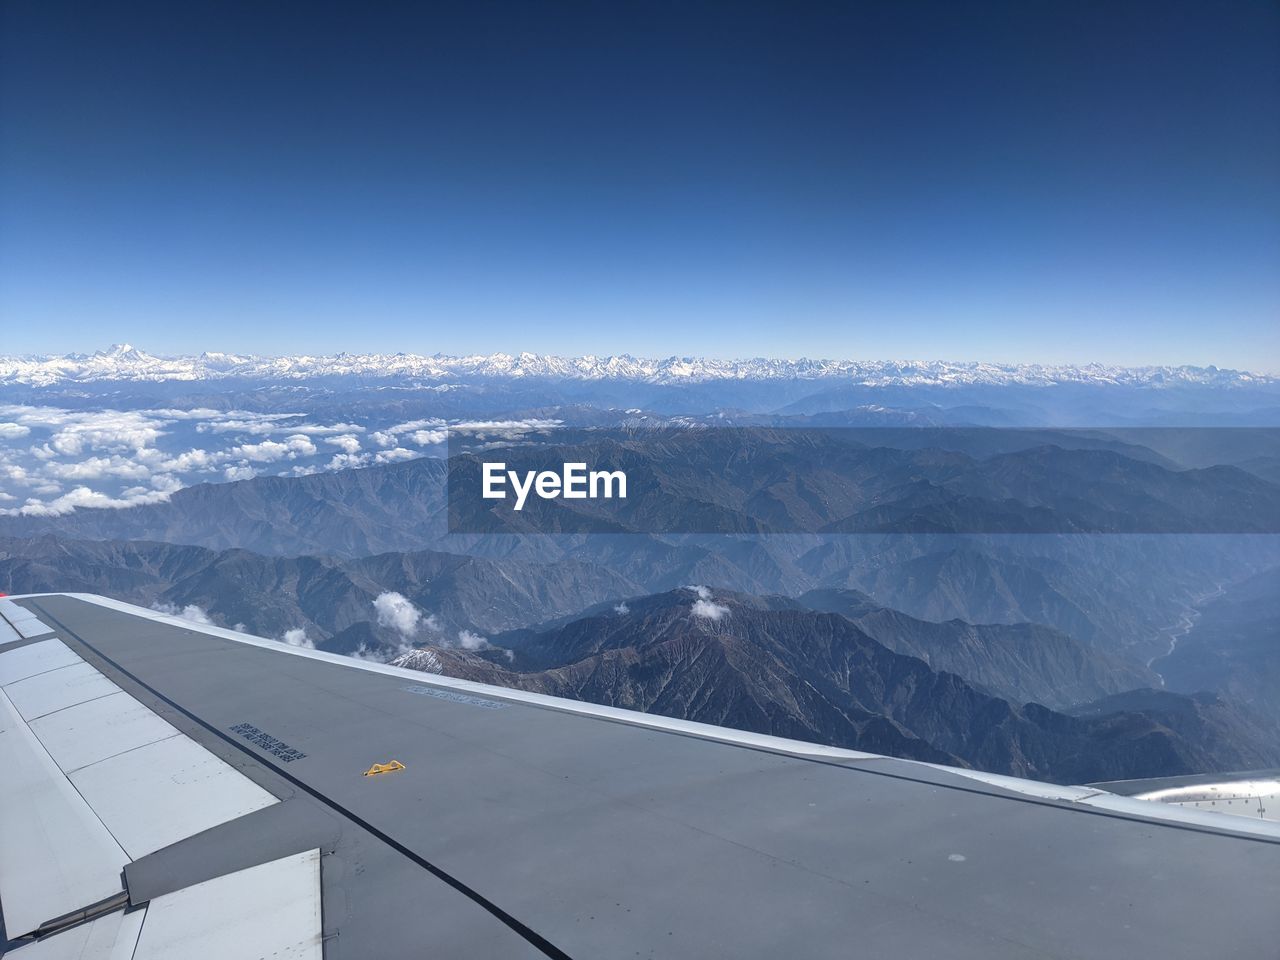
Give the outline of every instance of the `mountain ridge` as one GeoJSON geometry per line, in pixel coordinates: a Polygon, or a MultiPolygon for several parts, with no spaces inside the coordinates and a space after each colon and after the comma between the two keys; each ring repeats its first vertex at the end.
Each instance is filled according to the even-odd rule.
{"type": "Polygon", "coordinates": [[[440,381],[451,378],[548,379],[596,381],[609,380],[675,384],[726,381],[804,380],[842,382],[867,386],[928,386],[1106,384],[1159,388],[1189,385],[1224,387],[1280,384],[1280,378],[1260,373],[1186,365],[1133,367],[1103,364],[1015,364],[983,362],[749,358],[729,359],[688,357],[642,358],[626,355],[566,357],[531,353],[457,356],[401,353],[267,356],[213,352],[182,356],[156,356],[125,343],[90,354],[0,356],[0,385],[50,386],[60,383],[194,381],[247,379],[302,380],[328,377],[399,378],[440,381]]]}
{"type": "MultiPolygon", "coordinates": [[[[894,652],[844,616],[694,586],[626,602],[613,610],[588,615],[547,631],[495,637],[498,646],[482,652],[425,646],[392,661],[395,665],[563,697],[908,758],[970,766],[995,772],[1068,783],[1097,781],[1103,772],[1123,770],[1130,778],[1270,761],[1276,751],[1240,732],[1238,717],[1214,697],[1202,705],[1217,712],[1209,721],[1171,725],[1161,709],[1110,711],[1098,716],[1072,716],[1032,702],[1020,705],[986,693],[958,674],[934,668],[918,657],[894,652]]],[[[1186,712],[1187,696],[1171,694],[1162,697],[1178,711],[1186,712]]]]}

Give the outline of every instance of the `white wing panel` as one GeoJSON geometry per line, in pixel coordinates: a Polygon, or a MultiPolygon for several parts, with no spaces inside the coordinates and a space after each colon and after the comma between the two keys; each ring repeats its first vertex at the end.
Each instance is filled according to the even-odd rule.
{"type": "Polygon", "coordinates": [[[177,729],[126,693],[111,685],[116,693],[75,705],[32,721],[31,728],[62,770],[69,775],[87,766],[164,739],[181,735],[177,729]]]}
{"type": "Polygon", "coordinates": [[[28,638],[53,631],[52,629],[39,620],[35,615],[28,610],[7,599],[0,599],[0,613],[22,637],[28,638]]]}
{"type": "Polygon", "coordinates": [[[119,910],[88,923],[75,927],[43,940],[32,943],[8,954],[14,960],[129,960],[133,958],[145,914],[144,910],[126,912],[119,910]]]}
{"type": "Polygon", "coordinates": [[[0,687],[52,670],[85,662],[59,640],[51,639],[0,653],[0,687]]]}
{"type": "Polygon", "coordinates": [[[8,685],[4,690],[25,720],[30,721],[65,708],[117,692],[119,688],[88,663],[82,662],[20,680],[8,685]]]}
{"type": "Polygon", "coordinates": [[[321,960],[322,946],[319,850],[313,850],[210,880],[155,899],[150,902],[134,960],[256,960],[269,957],[273,960],[321,960]]]}
{"type": "Polygon", "coordinates": [[[0,827],[0,902],[9,938],[28,934],[45,921],[112,896],[122,890],[121,871],[129,858],[59,769],[19,715],[6,695],[0,690],[0,827]]]}
{"type": "Polygon", "coordinates": [[[69,775],[72,782],[133,860],[192,835],[276,802],[276,798],[186,736],[175,736],[142,746],[82,768],[69,775]]]}
{"type": "Polygon", "coordinates": [[[12,625],[23,638],[32,638],[43,634],[52,632],[52,628],[33,617],[11,621],[12,625]]]}
{"type": "MultiPolygon", "coordinates": [[[[121,871],[127,862],[278,800],[121,689],[58,640],[46,640],[0,653],[0,903],[9,937],[21,937],[45,922],[115,895],[122,890],[121,871]]],[[[66,955],[90,957],[111,956],[93,944],[115,944],[111,919],[104,918],[41,942],[40,951],[83,951],[66,955]],[[76,946],[90,932],[95,939],[76,946]]],[[[26,945],[22,956],[42,956],[26,945]]]]}

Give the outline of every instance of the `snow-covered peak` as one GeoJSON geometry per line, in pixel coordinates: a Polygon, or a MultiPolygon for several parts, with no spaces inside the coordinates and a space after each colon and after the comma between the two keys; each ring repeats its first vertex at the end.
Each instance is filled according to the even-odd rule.
{"type": "Polygon", "coordinates": [[[158,357],[125,343],[89,355],[0,357],[0,383],[36,386],[107,381],[202,381],[240,379],[304,380],[335,376],[434,382],[464,379],[509,379],[610,380],[656,383],[805,380],[872,386],[1010,384],[1047,386],[1085,383],[1164,387],[1184,385],[1223,386],[1270,385],[1279,382],[1275,377],[1213,367],[1007,364],[939,361],[787,360],[760,358],[733,360],[674,356],[663,359],[636,358],[628,355],[561,357],[529,353],[458,356],[405,354],[340,354],[329,356],[300,355],[275,357],[209,352],[194,356],[158,357]]]}

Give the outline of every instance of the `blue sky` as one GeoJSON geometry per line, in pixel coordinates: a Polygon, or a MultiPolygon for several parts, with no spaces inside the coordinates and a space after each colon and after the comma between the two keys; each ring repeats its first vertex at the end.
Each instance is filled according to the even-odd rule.
{"type": "Polygon", "coordinates": [[[1063,362],[1200,363],[1280,372],[1280,6],[1263,2],[952,3],[942,2],[565,4],[80,3],[16,0],[1,7],[0,353],[82,351],[125,340],[161,354],[216,349],[272,353],[365,350],[894,357],[1063,362]]]}

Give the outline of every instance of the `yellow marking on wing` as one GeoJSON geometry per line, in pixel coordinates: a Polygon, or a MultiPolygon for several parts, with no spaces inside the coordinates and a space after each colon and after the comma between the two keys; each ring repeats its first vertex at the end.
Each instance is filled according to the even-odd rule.
{"type": "Polygon", "coordinates": [[[404,764],[396,760],[392,760],[387,763],[375,763],[362,775],[367,777],[379,774],[389,773],[399,771],[406,769],[404,764]]]}

